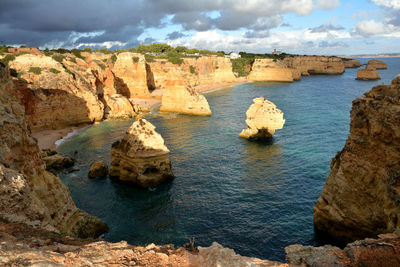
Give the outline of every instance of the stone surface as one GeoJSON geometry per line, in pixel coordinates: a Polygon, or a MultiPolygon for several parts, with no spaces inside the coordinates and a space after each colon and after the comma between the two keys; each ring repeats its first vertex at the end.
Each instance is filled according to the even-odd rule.
{"type": "Polygon", "coordinates": [[[362,69],[357,71],[357,75],[356,80],[379,80],[381,79],[379,75],[379,74],[376,69],[372,68],[365,68],[367,69],[362,69]]]}
{"type": "Polygon", "coordinates": [[[208,116],[212,114],[207,100],[204,96],[197,92],[187,84],[182,76],[178,70],[172,71],[171,72],[170,80],[166,81],[164,92],[162,98],[162,104],[159,111],[172,112],[196,115],[203,115],[208,116]]]}
{"type": "Polygon", "coordinates": [[[88,175],[89,178],[102,178],[107,176],[108,174],[108,168],[107,164],[103,161],[102,160],[98,160],[98,161],[93,162],[90,167],[90,169],[88,175]]]}
{"type": "Polygon", "coordinates": [[[286,119],[283,118],[283,112],[276,107],[273,103],[262,97],[257,98],[253,99],[254,104],[250,106],[246,113],[246,123],[249,128],[242,130],[239,136],[244,138],[251,139],[260,139],[271,138],[277,129],[282,129],[286,119]]]}
{"type": "Polygon", "coordinates": [[[129,100],[125,97],[119,94],[114,94],[112,95],[104,95],[103,97],[105,104],[104,114],[104,118],[112,119],[121,118],[131,118],[136,116],[137,114],[134,108],[129,100]]]}
{"type": "Polygon", "coordinates": [[[83,237],[94,236],[105,232],[108,228],[101,220],[78,209],[70,197],[69,191],[59,178],[46,170],[40,155],[36,140],[32,136],[25,117],[24,108],[18,101],[18,92],[10,78],[8,70],[0,67],[0,192],[0,217],[16,222],[22,222],[53,231],[70,233],[71,235],[83,237]]]}
{"type": "Polygon", "coordinates": [[[382,266],[400,266],[400,239],[397,235],[381,235],[378,239],[370,239],[360,240],[349,244],[343,249],[328,245],[321,247],[314,247],[298,245],[292,245],[285,248],[287,263],[291,266],[352,266],[356,267],[361,266],[369,267],[382,266]]]}
{"type": "Polygon", "coordinates": [[[149,122],[144,119],[136,120],[127,131],[123,139],[113,143],[111,153],[111,159],[110,176],[118,178],[119,180],[133,183],[142,187],[151,187],[156,186],[162,182],[173,179],[173,174],[171,170],[171,165],[169,157],[169,150],[165,145],[162,136],[155,131],[155,127],[149,122]]]}
{"type": "Polygon", "coordinates": [[[382,233],[392,232],[400,229],[400,208],[399,204],[400,196],[400,180],[399,172],[400,152],[398,148],[400,144],[400,85],[396,83],[392,85],[380,85],[373,88],[363,96],[353,101],[353,106],[351,111],[350,134],[343,149],[331,161],[331,171],[321,194],[314,208],[314,224],[317,230],[343,240],[350,241],[382,233]]]}
{"type": "Polygon", "coordinates": [[[255,59],[254,63],[253,63],[251,71],[247,78],[248,81],[264,81],[287,82],[294,82],[294,74],[296,79],[299,79],[299,75],[298,72],[294,72],[292,69],[288,68],[286,64],[281,61],[277,61],[272,59],[255,59]]]}
{"type": "Polygon", "coordinates": [[[367,68],[378,69],[387,69],[387,64],[382,61],[376,60],[370,60],[368,63],[366,68],[369,69],[367,68]]]}
{"type": "Polygon", "coordinates": [[[284,60],[285,63],[289,68],[293,68],[299,70],[303,76],[306,76],[314,74],[343,74],[345,70],[345,66],[341,58],[336,57],[318,56],[295,56],[293,57],[286,57],[284,60]]]}
{"type": "Polygon", "coordinates": [[[46,170],[60,170],[71,167],[75,164],[75,160],[73,158],[65,156],[58,154],[52,154],[54,155],[50,155],[43,157],[42,158],[42,159],[46,166],[46,170]]]}
{"type": "Polygon", "coordinates": [[[350,59],[348,60],[343,60],[345,67],[346,68],[357,68],[361,66],[361,64],[359,60],[354,59],[350,59]]]}

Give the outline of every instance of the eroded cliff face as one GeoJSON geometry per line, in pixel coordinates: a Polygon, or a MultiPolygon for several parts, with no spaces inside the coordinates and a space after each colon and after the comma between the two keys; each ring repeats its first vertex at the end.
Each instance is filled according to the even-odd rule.
{"type": "Polygon", "coordinates": [[[302,76],[306,76],[314,74],[340,74],[344,73],[345,69],[345,65],[341,59],[336,57],[318,56],[296,56],[292,57],[287,57],[283,60],[288,67],[296,69],[300,71],[302,76]]]}
{"type": "Polygon", "coordinates": [[[299,79],[299,72],[295,70],[288,68],[284,62],[271,59],[255,59],[254,63],[253,63],[251,72],[247,78],[248,81],[266,81],[287,82],[292,82],[299,79]]]}
{"type": "Polygon", "coordinates": [[[70,196],[67,187],[53,174],[45,170],[45,166],[40,157],[36,140],[31,135],[30,130],[25,118],[24,107],[20,105],[17,98],[18,92],[11,80],[7,69],[0,67],[0,185],[0,216],[10,221],[22,222],[57,232],[65,232],[78,237],[91,237],[100,235],[108,230],[107,226],[97,218],[77,209],[70,196]]]}
{"type": "Polygon", "coordinates": [[[376,86],[362,97],[354,100],[351,112],[350,134],[343,149],[331,161],[331,171],[321,194],[314,208],[314,224],[317,230],[348,241],[383,233],[397,231],[400,227],[400,208],[399,204],[400,196],[400,153],[398,148],[400,144],[400,86],[395,80],[392,85],[382,85],[376,86]]]}
{"type": "Polygon", "coordinates": [[[382,61],[376,60],[370,60],[367,65],[367,70],[368,68],[379,69],[387,69],[387,64],[382,61]]]}
{"type": "Polygon", "coordinates": [[[370,68],[372,67],[363,69],[357,71],[357,75],[356,80],[379,80],[381,79],[379,75],[379,74],[375,68],[370,68]]]}

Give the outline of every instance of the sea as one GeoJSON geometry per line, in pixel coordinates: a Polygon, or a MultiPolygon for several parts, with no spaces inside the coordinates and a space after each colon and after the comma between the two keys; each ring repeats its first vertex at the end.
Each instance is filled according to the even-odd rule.
{"type": "MultiPolygon", "coordinates": [[[[213,114],[209,117],[159,113],[157,107],[145,118],[156,126],[156,131],[162,135],[169,150],[175,180],[155,188],[143,189],[107,178],[90,180],[87,176],[91,162],[101,159],[109,163],[112,143],[122,138],[134,120],[122,120],[106,121],[81,130],[64,140],[57,148],[58,152],[76,158],[78,171],[70,173],[64,171],[59,174],[62,180],[68,187],[77,206],[83,210],[100,218],[109,225],[110,231],[103,237],[110,242],[125,240],[132,244],[145,245],[152,243],[181,246],[193,238],[196,246],[209,246],[214,242],[233,249],[241,255],[281,261],[285,260],[284,248],[292,243],[316,246],[331,242],[318,237],[314,232],[313,219],[313,207],[320,195],[330,170],[330,161],[343,147],[348,136],[352,101],[379,84],[389,84],[400,72],[400,58],[383,58],[389,69],[378,71],[382,79],[377,81],[355,81],[357,69],[347,69],[343,75],[314,75],[293,83],[262,82],[242,84],[205,94],[213,114]],[[283,129],[277,131],[271,141],[250,141],[238,137],[241,130],[246,128],[246,112],[255,97],[264,97],[273,102],[284,114],[286,121],[283,129]]],[[[362,58],[360,63],[367,63],[369,59],[362,58]]]]}

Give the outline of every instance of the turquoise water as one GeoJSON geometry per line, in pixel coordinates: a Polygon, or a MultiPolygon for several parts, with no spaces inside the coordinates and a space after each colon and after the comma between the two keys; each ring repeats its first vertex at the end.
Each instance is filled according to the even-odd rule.
{"type": "Polygon", "coordinates": [[[175,178],[173,182],[148,190],[122,184],[109,179],[91,180],[87,178],[90,163],[98,158],[110,162],[111,144],[122,137],[132,121],[108,121],[93,126],[72,137],[57,148],[60,153],[72,155],[78,160],[79,172],[61,174],[61,178],[71,191],[72,196],[78,207],[103,219],[112,229],[105,237],[109,241],[126,240],[134,244],[169,243],[180,245],[186,243],[188,238],[194,237],[196,245],[209,246],[214,240],[243,255],[284,261],[284,246],[296,243],[311,245],[320,244],[313,231],[313,208],[328,175],[330,160],[343,146],[348,135],[350,103],[377,84],[388,84],[400,71],[400,59],[383,59],[389,66],[389,70],[378,70],[383,80],[372,82],[355,81],[357,69],[347,69],[343,75],[305,77],[298,83],[264,83],[244,84],[210,93],[206,96],[213,112],[212,117],[200,117],[184,115],[150,116],[146,118],[155,125],[158,132],[162,134],[169,149],[175,178]],[[237,136],[245,126],[245,112],[252,103],[252,98],[263,96],[275,103],[285,114],[286,123],[283,129],[277,131],[272,141],[257,142],[241,139],[237,136]]]}

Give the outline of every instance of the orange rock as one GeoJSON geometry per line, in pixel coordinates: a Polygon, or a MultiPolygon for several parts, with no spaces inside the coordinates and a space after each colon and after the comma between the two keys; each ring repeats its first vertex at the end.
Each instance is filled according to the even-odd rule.
{"type": "Polygon", "coordinates": [[[296,56],[292,57],[287,57],[283,60],[289,68],[294,68],[300,71],[302,76],[307,76],[311,74],[340,74],[344,73],[345,69],[345,65],[341,59],[337,57],[317,56],[296,56]]]}
{"type": "Polygon", "coordinates": [[[349,59],[345,60],[347,59],[343,60],[345,67],[346,68],[357,68],[361,66],[361,64],[359,60],[351,59],[349,59]]]}
{"type": "Polygon", "coordinates": [[[358,70],[356,80],[379,80],[381,79],[378,72],[377,72],[375,68],[369,67],[368,69],[368,67],[365,69],[358,70]]]}
{"type": "Polygon", "coordinates": [[[287,67],[286,64],[281,61],[275,61],[272,59],[256,59],[252,65],[252,69],[248,77],[247,76],[248,81],[265,81],[288,82],[293,82],[294,80],[293,73],[296,77],[298,80],[298,72],[295,71],[287,67]]]}
{"type": "Polygon", "coordinates": [[[374,69],[387,69],[387,64],[381,61],[377,60],[370,60],[368,63],[366,68],[369,69],[369,68],[374,69]]]}

